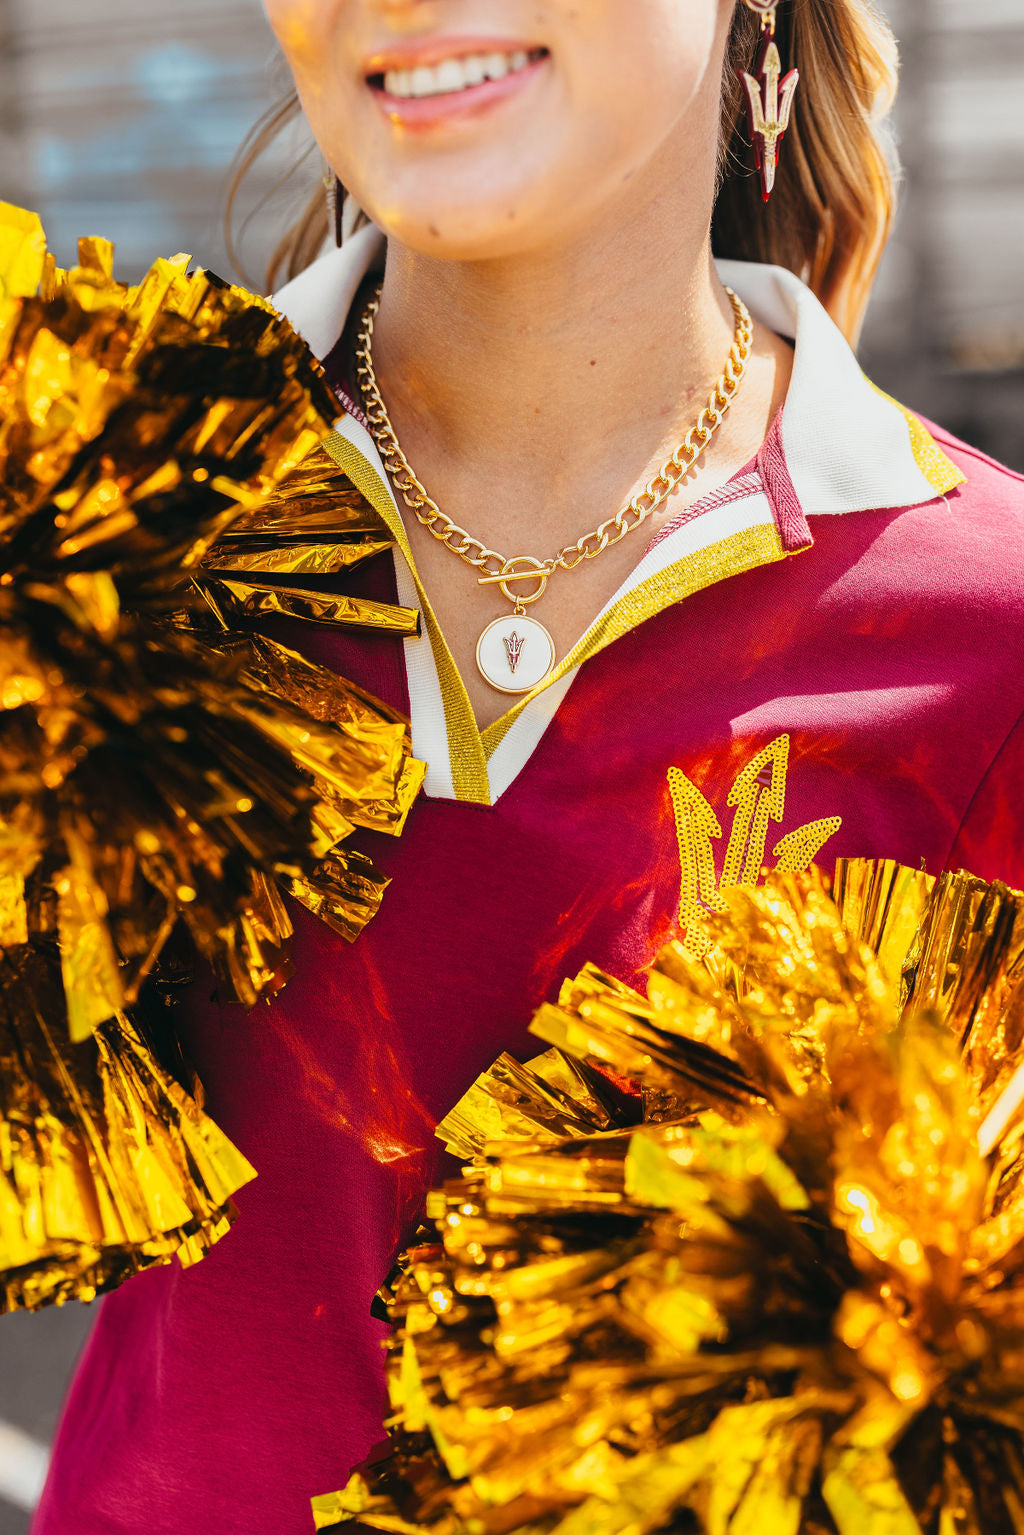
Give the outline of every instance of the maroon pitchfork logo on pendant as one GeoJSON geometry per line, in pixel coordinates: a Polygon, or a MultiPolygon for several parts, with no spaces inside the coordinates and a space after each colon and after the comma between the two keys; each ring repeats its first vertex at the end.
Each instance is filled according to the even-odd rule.
{"type": "Polygon", "coordinates": [[[520,637],[514,630],[510,635],[502,637],[507,656],[510,670],[514,675],[520,661],[525,643],[525,637],[520,637]]]}

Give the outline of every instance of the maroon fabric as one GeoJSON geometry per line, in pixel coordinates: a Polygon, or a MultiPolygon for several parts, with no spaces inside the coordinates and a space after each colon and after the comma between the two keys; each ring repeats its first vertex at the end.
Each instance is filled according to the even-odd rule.
{"type": "Polygon", "coordinates": [[[784,548],[789,554],[807,547],[812,540],[810,528],[790,477],[782,437],[783,413],[780,409],[773,422],[771,428],[757,456],[757,469],[777,523],[784,548]]]}
{"type": "MultiPolygon", "coordinates": [[[[1024,884],[1022,613],[1024,609],[1024,482],[938,433],[970,478],[964,490],[917,508],[811,518],[814,548],[716,585],[650,619],[584,665],[526,768],[493,808],[423,799],[398,842],[365,834],[361,844],[393,878],[379,916],[352,948],[297,912],[297,976],[276,1003],[247,1017],[199,988],[186,1015],[187,1040],[208,1091],[210,1111],[260,1171],[238,1198],[239,1224],[205,1261],[186,1273],[174,1266],[140,1277],[106,1300],[70,1396],[34,1535],[256,1535],[309,1535],[309,1495],[336,1488],[381,1432],[381,1326],[368,1315],[372,1297],[442,1164],[432,1126],[501,1048],[528,1055],[530,1012],[587,959],[632,982],[675,924],[681,878],[666,769],[679,765],[712,803],[728,837],[727,791],[750,757],[785,731],[792,737],[787,802],[778,834],[835,814],[843,824],[822,855],[888,855],[938,871],[951,860],[1024,884]]],[[[302,647],[400,706],[404,700],[400,643],[303,630],[302,647]]],[[[395,597],[387,556],[350,581],[348,589],[395,597]]],[[[764,454],[760,474],[783,485],[779,461],[764,454]]]]}

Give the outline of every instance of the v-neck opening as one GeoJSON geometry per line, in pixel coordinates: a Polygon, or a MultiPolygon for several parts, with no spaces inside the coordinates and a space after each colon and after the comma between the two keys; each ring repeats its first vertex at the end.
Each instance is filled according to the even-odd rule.
{"type": "MultiPolygon", "coordinates": [[[[545,679],[481,732],[465,683],[419,575],[406,528],[372,438],[358,419],[346,413],[326,444],[331,454],[388,524],[412,587],[402,593],[403,564],[396,561],[400,600],[419,602],[430,655],[428,668],[421,664],[425,652],[412,650],[417,641],[405,642],[405,665],[410,697],[422,701],[420,734],[431,735],[431,751],[416,746],[418,754],[435,763],[426,793],[487,806],[495,802],[526,764],[584,662],[674,602],[735,573],[786,556],[757,471],[742,471],[684,508],[649,540],[643,555],[603,607],[545,679]],[[509,762],[522,754],[505,745],[524,715],[536,715],[537,730],[528,730],[528,752],[509,777],[509,762]],[[709,513],[716,517],[722,537],[706,541],[684,534],[709,513]],[[754,521],[730,513],[730,507],[757,499],[764,503],[754,521]],[[491,761],[501,747],[504,760],[497,782],[492,778],[491,761]],[[671,546],[680,540],[693,546],[674,561],[671,546]],[[551,709],[530,709],[547,694],[551,709]],[[448,767],[444,771],[437,762],[442,744],[448,767]],[[436,725],[443,718],[443,738],[436,725]]],[[[414,738],[418,712],[413,706],[414,738]]]]}
{"type": "MultiPolygon", "coordinates": [[[[773,430],[758,456],[756,481],[741,495],[730,482],[693,503],[662,527],[629,577],[548,678],[480,732],[464,683],[414,567],[406,532],[371,435],[355,416],[346,414],[334,441],[334,456],[386,521],[402,554],[395,569],[415,587],[425,635],[404,640],[407,679],[412,693],[415,656],[439,706],[411,703],[416,740],[418,710],[429,750],[417,754],[438,762],[437,773],[428,774],[427,794],[491,805],[526,766],[583,662],[666,607],[733,575],[786,557],[812,544],[807,516],[843,515],[884,506],[915,506],[957,488],[965,475],[939,448],[923,423],[869,384],[847,342],[816,298],[794,274],[776,266],[718,261],[719,276],[741,294],[759,321],[796,344],[793,373],[784,405],[784,430],[773,430]]],[[[328,358],[343,332],[360,284],[384,249],[383,234],[368,225],[291,282],[274,301],[319,357],[328,358]]]]}
{"type": "MultiPolygon", "coordinates": [[[[466,717],[466,727],[456,731],[454,743],[449,726],[449,745],[456,745],[464,759],[475,788],[479,786],[490,756],[527,705],[588,657],[588,641],[612,607],[627,594],[635,575],[655,546],[710,509],[747,491],[733,488],[744,484],[757,469],[756,455],[725,481],[683,507],[652,533],[635,565],[572,645],[541,682],[520,697],[499,717],[481,729],[466,684],[419,576],[405,523],[382,462],[375,477],[380,480],[388,506],[376,505],[375,498],[360,487],[388,524],[408,567],[435,655],[444,697],[445,691],[466,717]]],[[[349,334],[353,317],[351,313],[324,365],[348,420],[355,420],[373,442],[365,415],[356,402],[348,372],[349,334]]],[[[371,280],[367,273],[359,293],[371,280]]],[[[360,307],[354,302],[353,313],[360,307]]]]}

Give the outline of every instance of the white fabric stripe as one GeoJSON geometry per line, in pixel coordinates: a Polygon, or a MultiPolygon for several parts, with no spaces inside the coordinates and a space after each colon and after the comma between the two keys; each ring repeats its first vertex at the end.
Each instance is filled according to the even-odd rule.
{"type": "MultiPolygon", "coordinates": [[[[418,636],[408,636],[403,640],[409,698],[413,755],[428,765],[423,791],[432,798],[455,799],[443,697],[431,641],[424,627],[418,636]]],[[[374,467],[387,491],[396,515],[400,515],[384,466],[372,437],[363,425],[346,413],[335,424],[335,429],[374,467]]],[[[396,547],[393,552],[399,601],[401,605],[418,609],[421,601],[403,552],[396,547]]]]}
{"type": "Polygon", "coordinates": [[[756,318],[779,334],[795,340],[793,372],[783,410],[782,439],[790,476],[804,515],[847,513],[920,504],[935,499],[935,492],[915,460],[905,416],[873,388],[865,376],[852,349],[823,306],[800,279],[782,267],[720,260],[716,265],[722,280],[737,291],[756,318]]]}
{"type": "MultiPolygon", "coordinates": [[[[403,640],[411,722],[413,756],[427,764],[424,793],[433,798],[456,799],[443,697],[431,641],[424,627],[419,636],[408,636],[403,640]]],[[[396,547],[393,551],[399,599],[403,606],[419,607],[419,598],[411,572],[401,551],[396,547]]]]}
{"type": "MultiPolygon", "coordinates": [[[[759,491],[707,511],[660,540],[644,557],[622,584],[585,633],[590,633],[619,602],[640,585],[675,564],[739,532],[757,526],[774,525],[774,516],[766,495],[759,491]]],[[[563,677],[528,702],[491,755],[487,764],[492,804],[510,787],[532,756],[579,671],[577,665],[563,677]]]]}
{"type": "Polygon", "coordinates": [[[28,1512],[35,1510],[41,1496],[49,1464],[48,1448],[16,1426],[5,1421],[0,1421],[0,1498],[13,1506],[28,1512]]]}
{"type": "Polygon", "coordinates": [[[354,417],[344,410],[334,424],[334,430],[348,441],[374,469],[378,475],[396,512],[398,512],[397,503],[391,489],[386,470],[375,443],[369,431],[354,417]]]}
{"type": "Polygon", "coordinates": [[[500,797],[512,784],[530,759],[579,672],[579,666],[573,668],[529,703],[509,729],[488,760],[488,776],[492,806],[500,797]]]}

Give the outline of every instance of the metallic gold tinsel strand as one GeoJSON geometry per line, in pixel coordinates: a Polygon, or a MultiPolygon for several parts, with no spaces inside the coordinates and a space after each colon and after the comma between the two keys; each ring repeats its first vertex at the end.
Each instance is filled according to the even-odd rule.
{"type": "Polygon", "coordinates": [[[127,1017],[178,928],[219,974],[225,993],[250,1006],[288,978],[291,924],[281,890],[289,890],[349,939],[374,915],[385,885],[367,858],[344,845],[357,826],[398,835],[423,778],[404,719],[343,679],[307,662],[256,627],[278,616],[409,634],[418,620],[408,610],[300,589],[294,582],[343,570],[389,546],[388,530],[320,446],[338,411],[316,360],[271,305],[175,258],[157,262],[136,288],[115,281],[110,243],[83,239],[75,269],[57,269],[36,216],[0,203],[0,955],[6,976],[0,1018],[0,1265],[7,1307],[91,1295],[152,1262],[196,1259],[230,1224],[230,1195],[253,1171],[159,1063],[136,1022],[127,1017]]]}
{"type": "Polygon", "coordinates": [[[1024,1121],[1012,1119],[989,1158],[977,1146],[980,1120],[1019,1065],[1024,985],[1024,894],[959,873],[933,880],[889,862],[844,862],[837,872],[834,901],[820,873],[771,875],[764,890],[728,890],[707,963],[673,943],[654,962],[646,998],[588,968],[532,1024],[549,1049],[524,1067],[503,1056],[450,1114],[438,1132],[465,1161],[463,1174],[429,1197],[430,1237],[405,1254],[383,1295],[397,1329],[389,1347],[390,1436],[339,1492],[313,1500],[319,1530],[354,1520],[376,1529],[444,1535],[619,1535],[698,1530],[714,1535],[1008,1535],[1024,1530],[1024,1121]],[[643,1089],[623,1097],[624,1078],[643,1089]]]}

